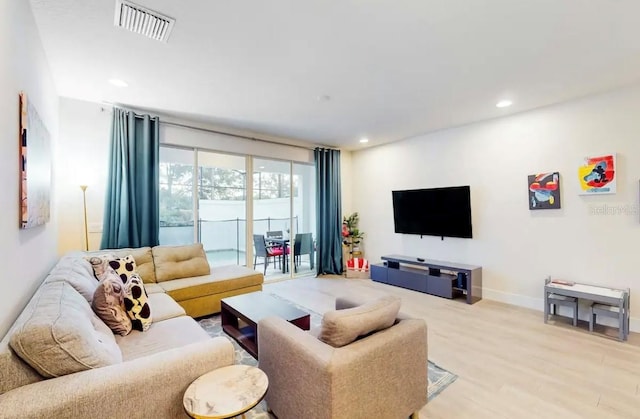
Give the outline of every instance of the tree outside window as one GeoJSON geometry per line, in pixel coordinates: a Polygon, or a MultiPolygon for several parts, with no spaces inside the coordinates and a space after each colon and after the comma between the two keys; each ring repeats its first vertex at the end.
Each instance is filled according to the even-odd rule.
{"type": "MultiPolygon", "coordinates": [[[[254,186],[253,184],[254,192],[253,190],[254,199],[266,199],[289,198],[290,194],[289,184],[290,180],[290,175],[281,173],[255,172],[253,178],[254,186]]],[[[299,184],[300,180],[298,175],[293,175],[293,181],[294,197],[298,197],[299,184]]]]}
{"type": "Polygon", "coordinates": [[[160,186],[159,184],[160,222],[160,226],[183,225],[193,224],[193,207],[192,200],[193,184],[192,180],[193,176],[193,166],[185,164],[177,163],[160,162],[159,170],[160,186]]]}

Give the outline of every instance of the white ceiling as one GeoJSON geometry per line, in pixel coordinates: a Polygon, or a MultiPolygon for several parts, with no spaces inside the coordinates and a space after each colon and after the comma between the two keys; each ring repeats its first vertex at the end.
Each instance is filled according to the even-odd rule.
{"type": "Polygon", "coordinates": [[[177,19],[168,43],[161,43],[113,26],[115,0],[30,0],[59,95],[96,102],[111,102],[237,129],[353,149],[361,148],[357,141],[365,135],[373,146],[436,130],[523,111],[633,83],[640,79],[640,0],[303,0],[139,0],[135,2],[177,19]],[[111,78],[124,79],[130,87],[117,89],[106,81],[111,78]],[[500,109],[494,104],[505,97],[514,101],[513,107],[500,109]],[[317,100],[327,94],[331,100],[317,100]]]}

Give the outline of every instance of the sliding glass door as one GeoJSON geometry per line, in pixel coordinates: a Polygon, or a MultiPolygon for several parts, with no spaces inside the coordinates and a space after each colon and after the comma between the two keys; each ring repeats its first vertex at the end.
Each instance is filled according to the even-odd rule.
{"type": "Polygon", "coordinates": [[[204,151],[198,151],[197,155],[198,167],[198,239],[204,246],[210,265],[215,266],[234,264],[245,265],[246,261],[246,204],[247,200],[246,191],[246,182],[245,157],[204,151]]]}
{"type": "Polygon", "coordinates": [[[193,150],[166,147],[162,146],[160,150],[159,167],[159,186],[160,220],[159,238],[160,244],[173,245],[180,245],[193,243],[196,238],[194,220],[194,172],[194,155],[193,150]]]}
{"type": "Polygon", "coordinates": [[[315,170],[314,166],[306,164],[293,163],[293,183],[294,187],[293,204],[293,217],[296,221],[297,228],[292,240],[293,244],[292,247],[294,255],[294,264],[296,268],[294,272],[296,276],[303,276],[315,274],[316,226],[316,217],[315,170]]]}
{"type": "Polygon", "coordinates": [[[199,242],[203,244],[210,266],[235,264],[246,265],[246,182],[245,157],[190,149],[184,149],[161,146],[160,151],[160,245],[181,245],[199,242]]]}
{"type": "Polygon", "coordinates": [[[262,267],[267,280],[315,273],[315,182],[313,166],[281,161],[258,158],[253,158],[253,234],[256,270],[262,267]]]}
{"type": "Polygon", "coordinates": [[[266,280],[315,273],[315,174],[313,166],[283,161],[226,154],[200,150],[175,148],[162,146],[160,152],[160,245],[180,245],[198,242],[202,243],[211,266],[217,266],[234,264],[246,265],[266,273],[266,280]],[[252,214],[252,223],[246,224],[248,207],[252,214]],[[247,177],[247,167],[252,168],[252,178],[247,177]]]}
{"type": "Polygon", "coordinates": [[[258,158],[253,158],[253,233],[254,261],[255,269],[263,271],[267,280],[289,276],[289,260],[285,259],[290,252],[290,239],[291,231],[296,229],[296,220],[291,220],[291,207],[290,203],[291,189],[291,162],[280,161],[258,158]]]}

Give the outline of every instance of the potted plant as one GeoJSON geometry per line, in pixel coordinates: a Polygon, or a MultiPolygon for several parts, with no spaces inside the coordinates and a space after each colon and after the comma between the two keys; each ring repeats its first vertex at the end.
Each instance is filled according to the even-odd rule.
{"type": "Polygon", "coordinates": [[[349,247],[349,253],[351,254],[354,252],[359,252],[361,240],[363,239],[364,233],[359,230],[358,227],[359,217],[357,211],[348,216],[343,217],[343,227],[342,231],[343,239],[343,244],[349,247]]]}

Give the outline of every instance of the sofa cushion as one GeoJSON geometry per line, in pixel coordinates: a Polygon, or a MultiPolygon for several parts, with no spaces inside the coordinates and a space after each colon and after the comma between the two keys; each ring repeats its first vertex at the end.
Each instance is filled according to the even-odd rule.
{"type": "Polygon", "coordinates": [[[146,292],[141,277],[136,273],[134,273],[129,276],[125,286],[124,304],[127,313],[132,322],[133,330],[144,331],[148,330],[151,325],[152,321],[151,311],[148,300],[148,296],[146,292]]]}
{"type": "Polygon", "coordinates": [[[144,283],[156,283],[155,269],[151,247],[143,247],[141,248],[134,248],[112,249],[103,250],[96,252],[91,252],[87,255],[98,255],[106,253],[112,254],[116,257],[121,258],[131,254],[134,258],[137,266],[137,271],[144,283]]]}
{"type": "Polygon", "coordinates": [[[124,305],[125,287],[120,278],[113,270],[110,274],[106,274],[104,278],[100,282],[95,292],[91,305],[92,309],[109,328],[115,333],[124,336],[131,332],[132,328],[132,323],[126,310],[124,305]]]}
{"type": "Polygon", "coordinates": [[[159,322],[168,319],[187,315],[184,308],[178,304],[178,303],[165,293],[155,293],[153,294],[148,294],[148,298],[149,306],[153,308],[153,322],[159,322]]]}
{"type": "Polygon", "coordinates": [[[401,299],[393,296],[386,296],[357,307],[347,309],[331,311],[324,314],[320,333],[318,338],[322,341],[334,347],[342,347],[356,340],[358,337],[366,335],[379,330],[385,329],[393,325],[400,308],[401,299]]]}
{"type": "Polygon", "coordinates": [[[124,361],[135,359],[167,350],[184,346],[193,343],[208,340],[212,338],[200,326],[193,318],[186,316],[182,316],[153,323],[147,332],[143,333],[135,330],[125,337],[117,336],[115,338],[121,350],[124,361]]]}
{"type": "Polygon", "coordinates": [[[157,282],[167,281],[175,279],[206,275],[210,274],[210,268],[201,242],[196,244],[180,246],[156,246],[152,248],[157,282]]]}
{"type": "Polygon", "coordinates": [[[79,255],[83,254],[77,251],[75,257],[71,254],[64,256],[56,265],[45,279],[44,283],[64,281],[68,283],[86,299],[89,303],[91,301],[98,285],[97,281],[90,263],[79,255]]]}
{"type": "Polygon", "coordinates": [[[122,362],[122,355],[112,332],[94,313],[86,300],[66,282],[44,283],[40,288],[30,317],[14,331],[9,344],[21,358],[45,377],[55,377],[89,369],[111,365],[122,362]]]}
{"type": "Polygon", "coordinates": [[[262,273],[257,272],[249,268],[236,265],[214,267],[210,275],[178,279],[167,282],[160,282],[160,284],[167,294],[177,301],[181,301],[243,288],[262,284],[264,280],[262,273]]]}
{"type": "Polygon", "coordinates": [[[17,355],[15,351],[10,348],[10,340],[13,333],[26,319],[30,318],[32,309],[34,305],[32,298],[11,328],[0,342],[0,395],[15,388],[36,382],[45,379],[39,373],[17,355]]]}
{"type": "Polygon", "coordinates": [[[9,342],[10,336],[6,336],[0,344],[0,395],[13,389],[29,384],[40,381],[45,379],[40,374],[18,356],[9,346],[9,342]]]}
{"type": "Polygon", "coordinates": [[[165,291],[161,286],[160,284],[156,283],[148,283],[144,283],[145,290],[149,296],[156,293],[165,293],[165,291]]]}

